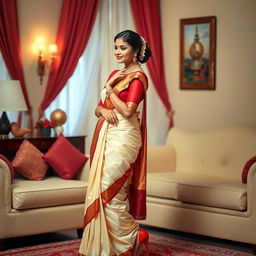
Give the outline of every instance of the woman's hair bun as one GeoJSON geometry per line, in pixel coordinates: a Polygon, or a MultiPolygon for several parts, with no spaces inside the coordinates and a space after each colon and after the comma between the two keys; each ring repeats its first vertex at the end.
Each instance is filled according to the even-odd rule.
{"type": "Polygon", "coordinates": [[[149,48],[147,43],[146,42],[145,54],[144,52],[143,57],[140,56],[141,50],[138,52],[137,57],[138,62],[143,63],[147,62],[148,60],[151,56],[151,52],[150,48],[149,48]]]}

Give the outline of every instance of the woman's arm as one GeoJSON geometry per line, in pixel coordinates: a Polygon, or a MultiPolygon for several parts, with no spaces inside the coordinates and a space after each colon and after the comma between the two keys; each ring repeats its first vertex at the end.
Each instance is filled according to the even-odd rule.
{"type": "Polygon", "coordinates": [[[109,97],[116,110],[124,117],[128,119],[129,118],[135,113],[140,102],[143,99],[145,91],[144,90],[144,86],[142,82],[138,79],[135,79],[130,83],[129,90],[126,102],[122,101],[114,92],[112,88],[107,87],[109,97]]]}
{"type": "Polygon", "coordinates": [[[95,114],[98,118],[102,117],[108,122],[113,125],[117,125],[118,123],[118,119],[115,112],[112,110],[107,109],[103,107],[100,105],[98,105],[95,110],[95,114]]]}
{"type": "Polygon", "coordinates": [[[116,110],[124,117],[128,119],[129,118],[135,113],[136,109],[128,107],[126,103],[121,100],[115,93],[110,93],[110,95],[109,97],[116,110]]]}

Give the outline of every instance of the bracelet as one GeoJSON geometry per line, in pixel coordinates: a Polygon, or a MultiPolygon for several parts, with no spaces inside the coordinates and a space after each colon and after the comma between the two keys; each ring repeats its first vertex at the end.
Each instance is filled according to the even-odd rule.
{"type": "Polygon", "coordinates": [[[110,97],[111,94],[115,92],[114,91],[111,87],[110,89],[107,89],[106,93],[106,97],[110,97]]]}

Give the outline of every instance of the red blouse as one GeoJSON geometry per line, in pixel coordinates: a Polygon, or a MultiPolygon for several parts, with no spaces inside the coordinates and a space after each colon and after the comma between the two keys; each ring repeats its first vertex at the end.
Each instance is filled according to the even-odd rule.
{"type": "MultiPolygon", "coordinates": [[[[126,89],[120,92],[118,96],[120,99],[126,103],[127,103],[131,102],[136,104],[138,106],[141,101],[142,101],[144,97],[145,89],[143,83],[139,79],[135,79],[130,82],[130,86],[126,89]]],[[[103,106],[103,104],[102,99],[97,106],[103,106]]]]}

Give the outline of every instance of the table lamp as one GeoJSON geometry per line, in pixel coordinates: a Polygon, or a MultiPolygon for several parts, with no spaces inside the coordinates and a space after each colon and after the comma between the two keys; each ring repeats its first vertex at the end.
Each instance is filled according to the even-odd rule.
{"type": "Polygon", "coordinates": [[[2,115],[0,119],[0,138],[8,138],[8,135],[11,129],[11,125],[7,115],[5,111],[28,111],[25,101],[21,88],[20,81],[14,80],[3,80],[1,81],[0,82],[0,111],[3,111],[2,115]]]}

